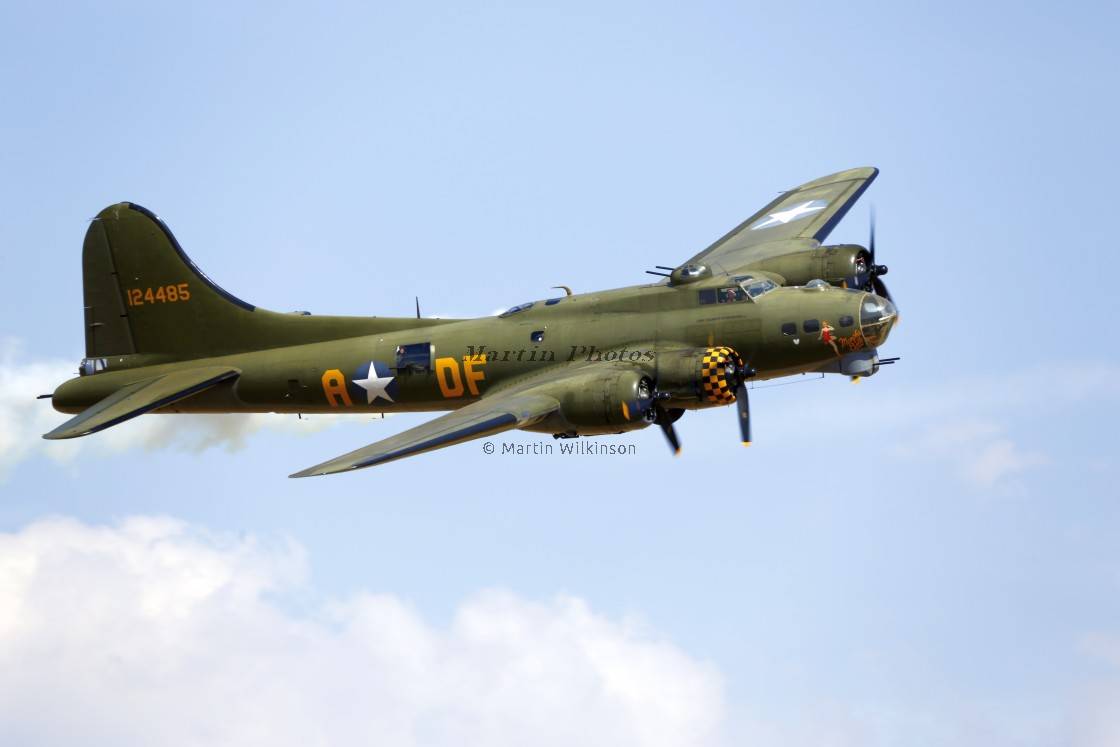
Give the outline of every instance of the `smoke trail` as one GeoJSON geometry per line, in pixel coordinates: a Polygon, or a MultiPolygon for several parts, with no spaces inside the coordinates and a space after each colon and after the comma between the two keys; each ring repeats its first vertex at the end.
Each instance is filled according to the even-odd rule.
{"type": "Polygon", "coordinates": [[[199,453],[216,447],[234,451],[244,447],[249,436],[263,430],[297,434],[317,433],[338,423],[347,416],[323,415],[299,418],[293,415],[254,414],[250,415],[213,415],[141,417],[92,437],[61,441],[44,441],[41,436],[71,417],[54,411],[48,399],[39,400],[36,396],[50,393],[57,385],[76,375],[75,362],[58,359],[29,360],[23,341],[8,338],[0,341],[0,448],[0,482],[5,482],[15,466],[33,457],[45,457],[57,462],[69,462],[84,452],[119,453],[135,449],[156,450],[171,449],[199,453]]]}

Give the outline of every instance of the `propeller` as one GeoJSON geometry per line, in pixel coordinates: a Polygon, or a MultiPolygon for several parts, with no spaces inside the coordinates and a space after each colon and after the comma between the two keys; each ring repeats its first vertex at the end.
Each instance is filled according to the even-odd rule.
{"type": "Polygon", "coordinates": [[[654,422],[660,426],[675,456],[679,456],[681,451],[681,445],[673,424],[677,420],[684,414],[684,409],[666,408],[658,400],[655,404],[655,417],[654,422]]]}
{"type": "Polygon", "coordinates": [[[737,353],[731,351],[731,357],[724,362],[724,371],[727,380],[734,392],[740,428],[741,441],[746,446],[751,445],[751,428],[749,398],[746,381],[756,375],[757,371],[750,366],[750,359],[744,365],[737,353]]]}
{"type": "Polygon", "coordinates": [[[737,384],[736,389],[736,402],[742,442],[746,447],[752,444],[751,427],[748,391],[746,380],[756,375],[755,369],[751,368],[748,361],[747,365],[740,367],[736,373],[737,384]]]}
{"type": "Polygon", "coordinates": [[[874,206],[870,212],[870,232],[868,248],[868,268],[870,287],[864,286],[865,290],[870,290],[889,301],[893,304],[893,300],[885,284],[879,277],[888,274],[888,266],[875,264],[875,248],[876,224],[874,206]]]}
{"type": "MultiPolygon", "coordinates": [[[[719,361],[723,368],[724,383],[720,385],[721,392],[727,392],[727,387],[734,391],[740,425],[741,439],[745,446],[751,444],[751,433],[748,390],[746,384],[746,380],[754,377],[757,372],[749,364],[743,365],[739,356],[729,348],[722,348],[727,357],[719,361]]],[[[653,394],[654,422],[659,425],[675,456],[679,456],[681,449],[680,442],[673,425],[684,413],[684,409],[666,407],[663,403],[669,400],[672,395],[668,392],[659,392],[655,390],[653,394]]],[[[730,404],[729,398],[721,403],[730,404]]]]}
{"type": "MultiPolygon", "coordinates": [[[[657,392],[656,385],[653,393],[654,407],[654,422],[659,425],[675,456],[679,457],[681,450],[680,442],[673,425],[684,413],[684,409],[666,408],[662,403],[669,400],[672,395],[668,392],[657,392]]],[[[660,360],[655,358],[655,368],[654,373],[655,381],[660,380],[660,360]]]]}

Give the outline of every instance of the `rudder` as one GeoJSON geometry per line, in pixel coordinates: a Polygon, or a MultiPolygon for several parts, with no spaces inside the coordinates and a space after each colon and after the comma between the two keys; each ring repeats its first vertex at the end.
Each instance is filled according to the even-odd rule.
{"type": "Polygon", "coordinates": [[[105,208],[90,224],[83,247],[83,270],[87,357],[95,358],[134,354],[170,355],[178,358],[194,357],[221,352],[221,347],[242,348],[248,340],[241,339],[255,307],[232,296],[209,280],[189,259],[162,220],[141,206],[125,202],[105,208]]]}

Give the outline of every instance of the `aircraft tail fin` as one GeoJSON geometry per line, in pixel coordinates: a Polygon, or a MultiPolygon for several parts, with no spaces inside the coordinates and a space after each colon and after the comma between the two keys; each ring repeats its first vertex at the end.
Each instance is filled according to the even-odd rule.
{"type": "Polygon", "coordinates": [[[243,334],[256,308],[231,295],[210,281],[189,259],[162,220],[148,210],[132,203],[119,203],[103,210],[92,222],[86,234],[83,250],[86,350],[87,357],[92,358],[139,353],[192,357],[214,352],[220,347],[243,348],[243,334]]]}
{"type": "Polygon", "coordinates": [[[372,317],[312,316],[305,313],[283,314],[260,309],[237,298],[213,283],[187,256],[163,221],[149,210],[126,201],[106,208],[93,220],[85,236],[83,255],[86,355],[90,360],[141,353],[169,360],[188,360],[372,334],[389,330],[432,326],[449,320],[372,317]]]}

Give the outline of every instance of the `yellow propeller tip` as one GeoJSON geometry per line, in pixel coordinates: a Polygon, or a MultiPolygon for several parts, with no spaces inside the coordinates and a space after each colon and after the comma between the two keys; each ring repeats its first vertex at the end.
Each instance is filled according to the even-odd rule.
{"type": "Polygon", "coordinates": [[[752,445],[752,442],[748,441],[744,441],[743,443],[742,441],[743,446],[748,447],[752,445]]]}

